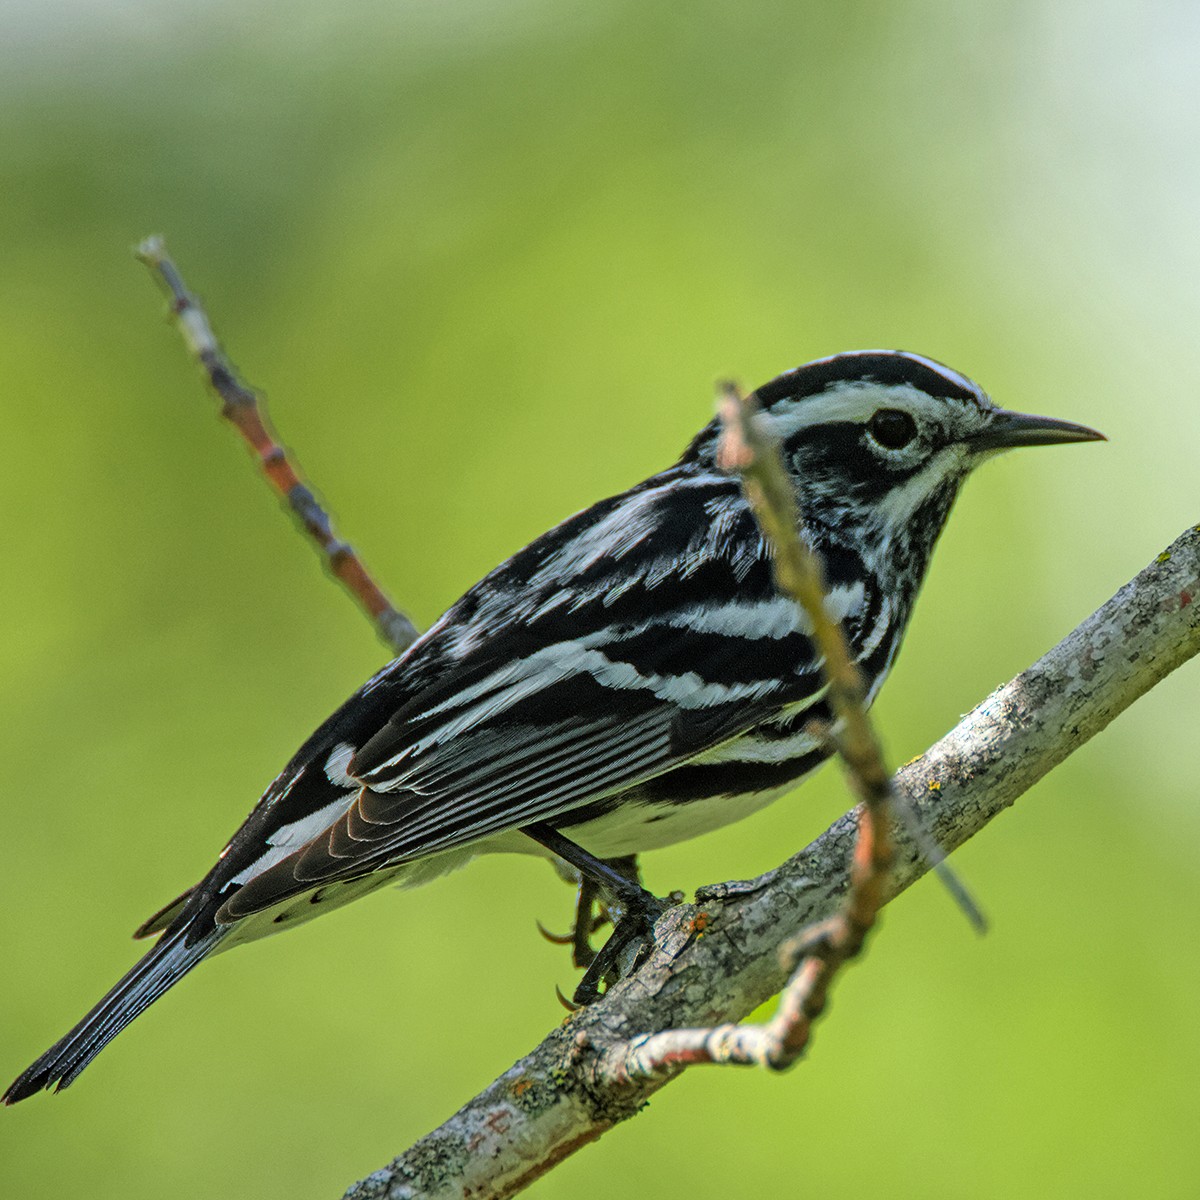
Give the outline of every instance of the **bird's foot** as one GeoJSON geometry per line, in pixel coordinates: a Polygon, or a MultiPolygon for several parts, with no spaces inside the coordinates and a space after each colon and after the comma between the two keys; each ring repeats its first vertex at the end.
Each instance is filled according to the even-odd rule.
{"type": "Polygon", "coordinates": [[[677,898],[662,900],[642,888],[635,856],[600,860],[544,822],[523,827],[522,832],[580,873],[580,888],[575,925],[571,939],[576,966],[586,966],[586,973],[574,993],[575,1005],[591,1004],[620,978],[629,976],[647,956],[653,945],[653,929],[658,919],[677,898]],[[601,906],[601,923],[610,919],[615,929],[603,947],[595,953],[589,939],[596,926],[592,911],[598,899],[601,906]]]}
{"type": "MultiPolygon", "coordinates": [[[[593,964],[598,952],[591,942],[592,936],[609,923],[616,926],[625,910],[628,897],[612,894],[587,875],[581,873],[574,920],[570,931],[565,934],[554,934],[538,922],[539,933],[554,945],[571,945],[573,965],[579,969],[587,969],[593,964]]],[[[603,864],[629,885],[628,895],[647,895],[640,886],[640,873],[635,855],[601,860],[603,864]]]]}
{"type": "Polygon", "coordinates": [[[621,978],[629,976],[645,961],[654,945],[653,932],[657,921],[670,906],[674,896],[666,902],[639,888],[640,895],[621,897],[625,912],[615,922],[613,933],[592,959],[573,996],[574,1003],[581,1006],[593,1003],[621,978]]]}

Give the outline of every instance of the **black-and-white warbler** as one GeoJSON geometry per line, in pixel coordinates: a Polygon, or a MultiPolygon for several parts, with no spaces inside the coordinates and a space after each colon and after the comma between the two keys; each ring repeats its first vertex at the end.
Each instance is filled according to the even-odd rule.
{"type": "MultiPolygon", "coordinates": [[[[206,956],[296,924],[389,883],[416,886],[485,851],[552,851],[610,891],[643,921],[656,902],[601,860],[635,854],[716,828],[758,810],[816,767],[829,753],[810,723],[829,719],[820,669],[796,606],[773,585],[768,550],[736,480],[715,465],[719,429],[713,421],[700,432],[674,466],[568,519],[507,560],[471,589],[409,650],[373,677],[311,736],[266,792],[205,877],[138,930],[161,939],[78,1025],[18,1078],[3,1097],[10,1104],[50,1085],[67,1086],[117,1033],[206,956]]],[[[926,357],[869,350],[815,360],[757,389],[765,423],[780,440],[803,514],[805,535],[824,560],[831,609],[840,616],[873,699],[895,658],[936,540],[964,478],[982,460],[1011,447],[1093,440],[1102,436],[1078,424],[1002,411],[971,381],[926,357]]]]}

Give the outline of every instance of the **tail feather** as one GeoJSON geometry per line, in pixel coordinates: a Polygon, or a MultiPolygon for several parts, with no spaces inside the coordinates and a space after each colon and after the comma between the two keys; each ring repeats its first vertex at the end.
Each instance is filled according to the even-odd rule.
{"type": "Polygon", "coordinates": [[[213,950],[222,937],[222,931],[215,929],[188,945],[185,928],[162,938],[104,997],[79,1023],[17,1078],[0,1099],[10,1105],[52,1086],[58,1091],[70,1085],[100,1051],[134,1019],[213,950]]]}

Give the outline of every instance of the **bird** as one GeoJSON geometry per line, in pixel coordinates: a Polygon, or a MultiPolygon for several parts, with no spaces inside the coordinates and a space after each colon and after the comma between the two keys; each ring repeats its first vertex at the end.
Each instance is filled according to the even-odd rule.
{"type": "MultiPolygon", "coordinates": [[[[2,1096],[9,1105],[47,1088],[64,1089],[140,1013],[210,955],[295,925],[388,884],[415,887],[490,851],[540,853],[611,897],[620,921],[575,995],[592,1001],[611,976],[616,949],[645,933],[664,904],[640,887],[629,857],[720,827],[762,808],[815,770],[832,752],[819,729],[833,719],[806,618],[774,585],[770,552],[735,476],[718,465],[719,422],[713,419],[670,467],[570,517],[514,554],[467,591],[426,633],[370,679],[312,733],[267,789],[204,878],[146,921],[134,935],[158,940],[79,1023],[21,1074],[2,1096]]],[[[755,390],[761,422],[778,444],[802,514],[802,535],[824,563],[829,611],[841,621],[870,703],[895,660],[932,552],[965,477],[982,462],[1015,447],[1104,440],[1088,426],[1001,409],[969,378],[927,357],[903,351],[862,350],[807,361],[755,390]]]]}

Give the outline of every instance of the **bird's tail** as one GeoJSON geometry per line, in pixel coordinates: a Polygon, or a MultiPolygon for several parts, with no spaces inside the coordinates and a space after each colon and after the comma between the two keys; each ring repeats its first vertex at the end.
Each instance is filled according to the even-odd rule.
{"type": "Polygon", "coordinates": [[[103,998],[79,1023],[17,1078],[0,1099],[10,1105],[52,1086],[59,1090],[69,1086],[91,1061],[116,1035],[215,948],[224,931],[215,929],[188,944],[185,928],[164,936],[103,998]]]}

